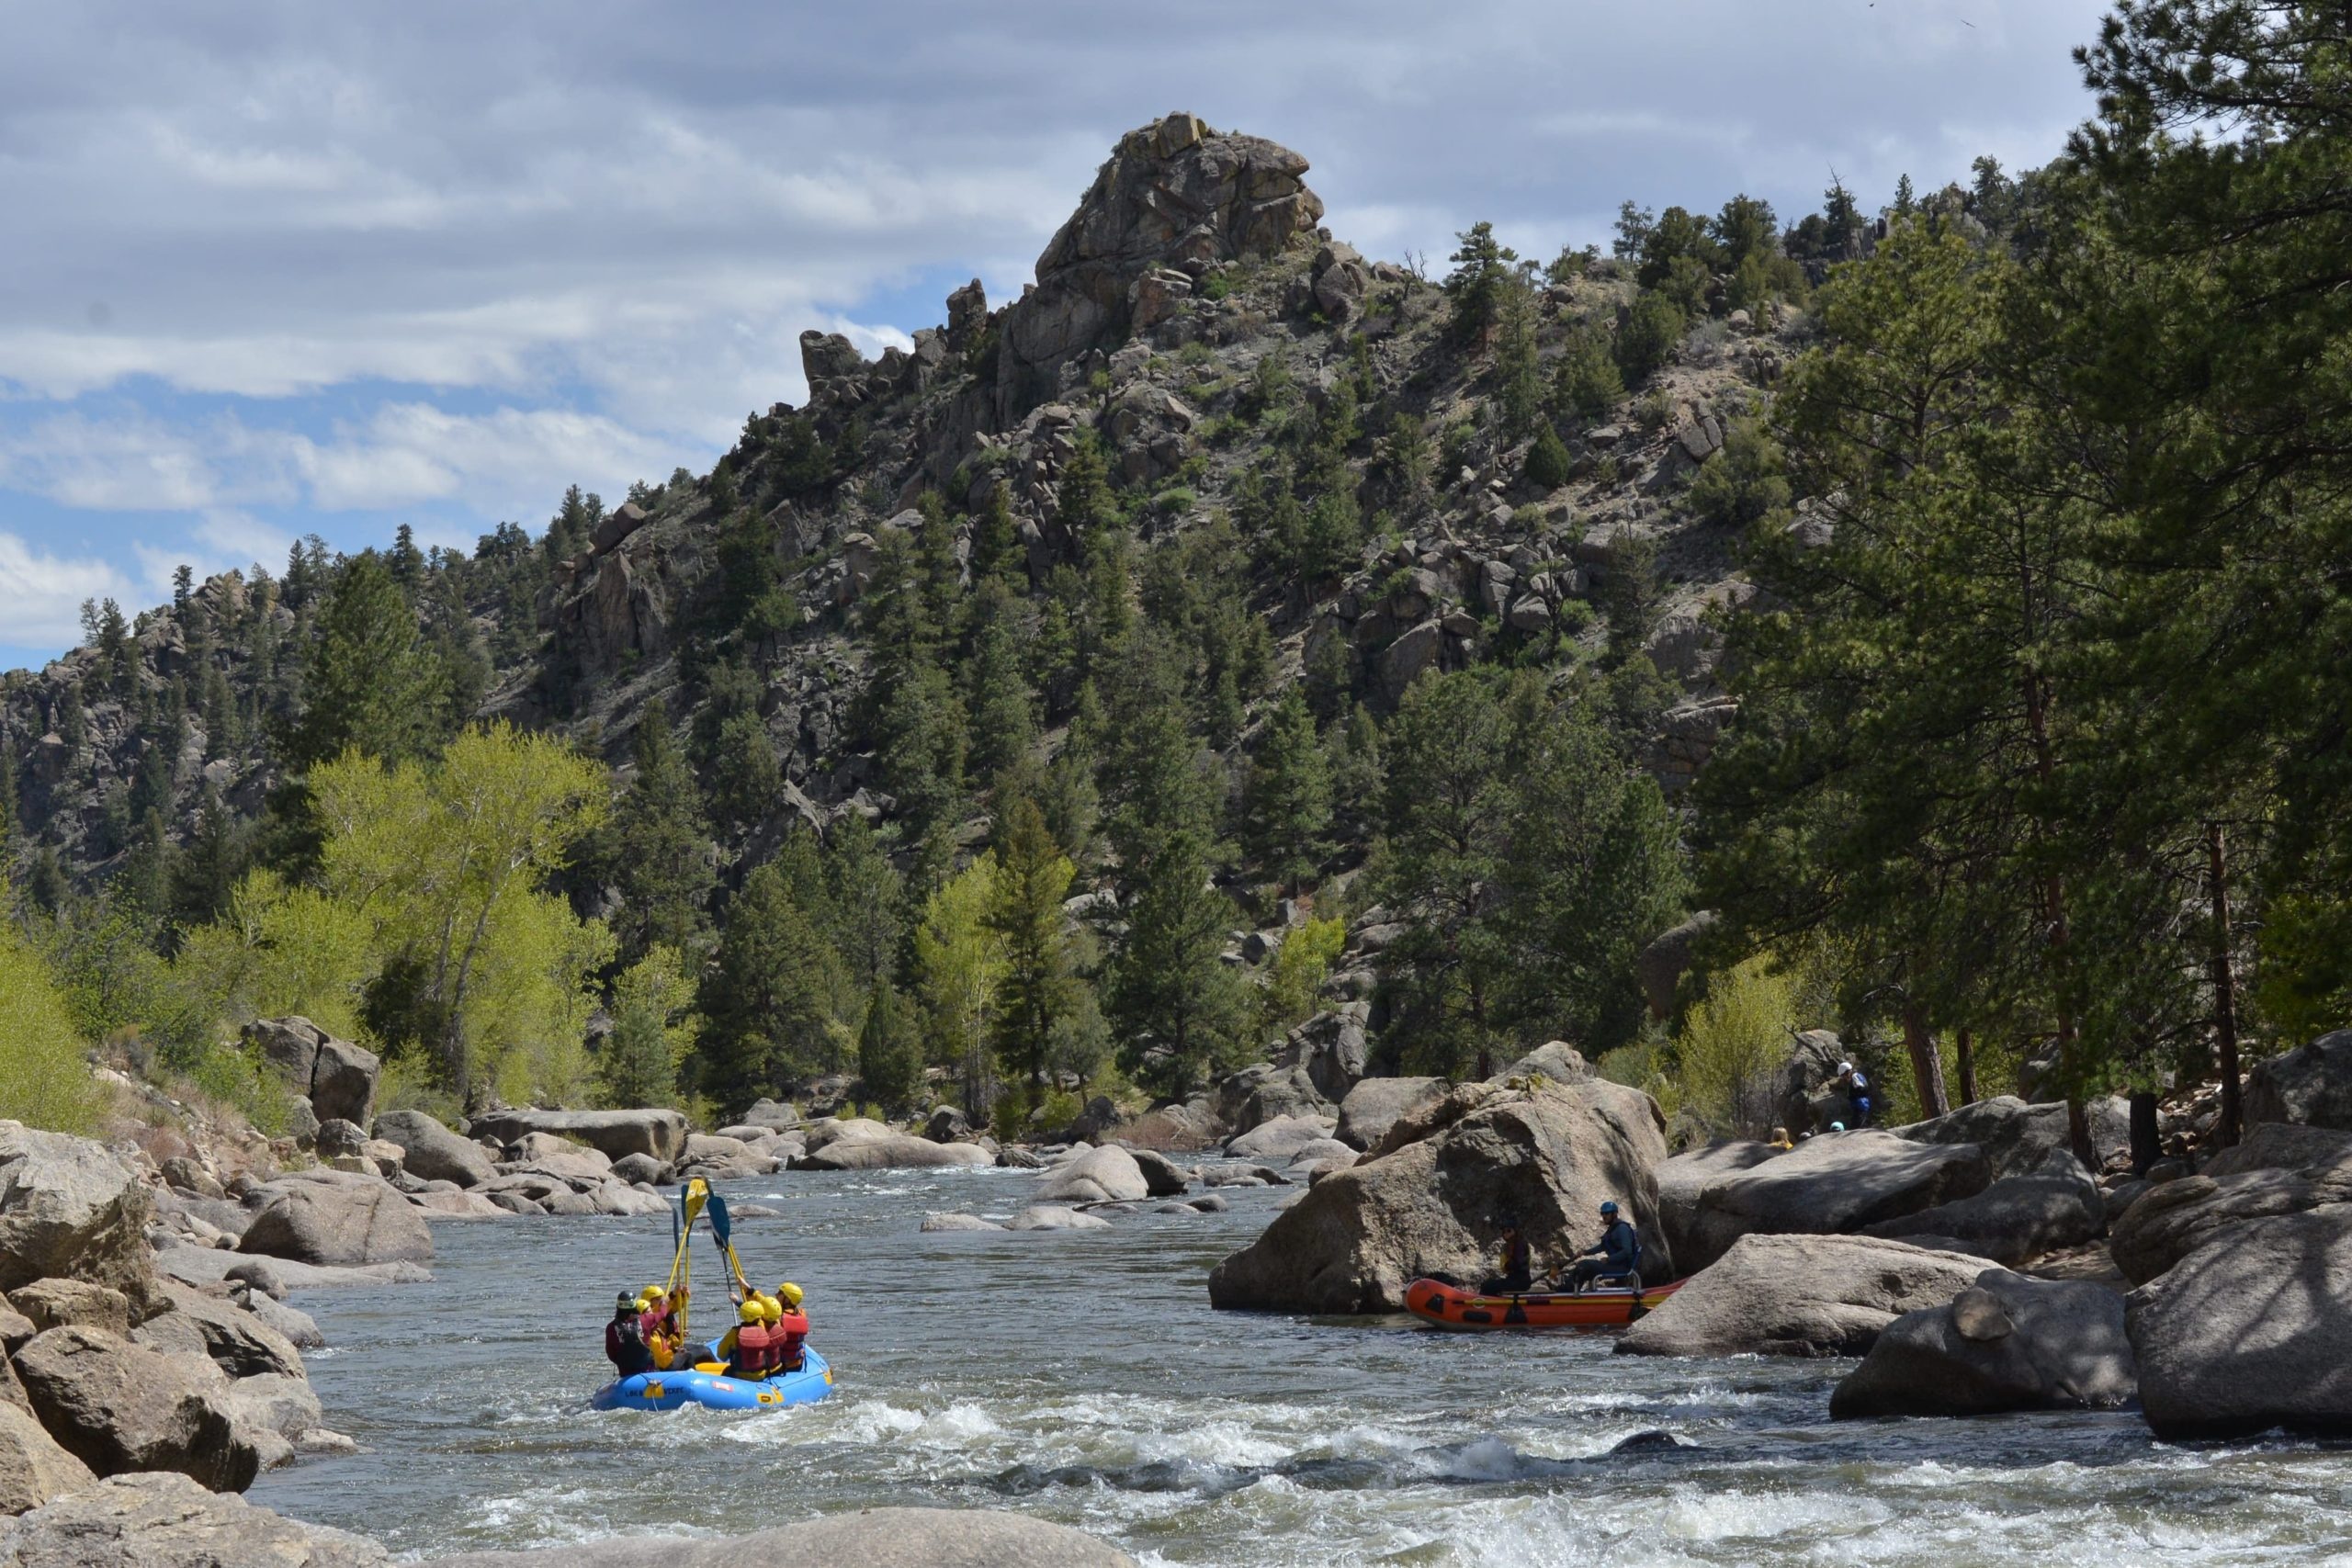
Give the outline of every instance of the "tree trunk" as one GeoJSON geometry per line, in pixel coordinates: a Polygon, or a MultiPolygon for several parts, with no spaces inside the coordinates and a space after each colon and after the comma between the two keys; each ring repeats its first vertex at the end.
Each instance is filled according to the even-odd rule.
{"type": "Polygon", "coordinates": [[[2161,1156],[2158,1114],[2159,1095],[2153,1089],[2133,1089],[2129,1096],[2132,1174],[2136,1179],[2143,1179],[2148,1169],[2161,1156]]]}
{"type": "MultiPolygon", "coordinates": [[[[2082,1076],[2076,1024],[2069,992],[2070,927],[2066,917],[2064,877],[2053,871],[2044,881],[2046,931],[2056,1022],[2055,1038],[2060,1078],[2065,1089],[2071,1149],[2086,1169],[2098,1168],[2086,1110],[2078,1088],[2082,1076]]],[[[2045,694],[2040,675],[2030,671],[2022,680],[2030,730],[2035,750],[2037,777],[2046,789],[2054,780],[2054,759],[2048,728],[2045,694]]]]}
{"type": "Polygon", "coordinates": [[[1922,1006],[1907,1001],[1903,1010],[1903,1026],[1923,1119],[1930,1119],[1947,1114],[1950,1107],[1940,1059],[1922,1006]]]}
{"type": "Polygon", "coordinates": [[[1957,1033],[1956,1045],[1958,1089],[1961,1105],[1973,1104],[1978,1099],[1973,1050],[1973,1030],[1962,1028],[1957,1033]]]}
{"type": "Polygon", "coordinates": [[[2234,1146],[2242,1138],[2243,1118],[2232,945],[2232,926],[2223,826],[2219,822],[2208,823],[2207,836],[2213,930],[2210,964],[2214,1000],[2213,1031],[2221,1080],[2220,1114],[2215,1134],[2222,1147],[2234,1146]]]}

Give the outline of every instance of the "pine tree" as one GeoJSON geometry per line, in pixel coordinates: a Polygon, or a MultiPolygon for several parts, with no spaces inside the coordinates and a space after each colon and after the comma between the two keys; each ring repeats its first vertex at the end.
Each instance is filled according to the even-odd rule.
{"type": "Polygon", "coordinates": [[[1022,670],[1019,644],[1010,619],[1001,616],[990,621],[979,633],[977,653],[970,665],[972,687],[969,698],[972,767],[978,777],[988,778],[1024,758],[1036,741],[1035,698],[1022,670]]]}
{"type": "Polygon", "coordinates": [[[1606,334],[1591,326],[1578,326],[1569,333],[1555,367],[1552,391],[1554,418],[1563,423],[1587,423],[1606,418],[1624,398],[1624,383],[1606,334]]]}
{"type": "Polygon", "coordinates": [[[1547,423],[1540,431],[1529,453],[1525,465],[1525,477],[1530,483],[1546,491],[1554,490],[1566,483],[1574,470],[1569,452],[1555,431],[1547,423]]]}
{"type": "Polygon", "coordinates": [[[794,899],[783,874],[772,863],[755,868],[725,912],[716,962],[701,986],[701,1010],[708,1021],[700,1049],[707,1066],[705,1082],[729,1105],[746,1104],[757,1097],[784,1095],[792,1080],[838,1049],[831,998],[839,988],[838,959],[813,915],[794,899]]]}
{"type": "Polygon", "coordinates": [[[904,881],[886,854],[873,828],[861,814],[850,812],[829,830],[824,848],[823,872],[832,939],[853,980],[869,990],[885,983],[899,967],[906,919],[904,881]]]}
{"type": "Polygon", "coordinates": [[[1209,840],[1206,833],[1188,827],[1162,837],[1147,859],[1124,868],[1125,931],[1110,966],[1106,1008],[1125,1042],[1124,1061],[1131,1074],[1170,1094],[1182,1095],[1208,1081],[1246,1042],[1248,1007],[1241,982],[1222,958],[1235,912],[1231,904],[1210,882],[1209,840]]]}
{"type": "Polygon", "coordinates": [[[1537,338],[1537,310],[1533,290],[1521,275],[1510,271],[1498,284],[1495,310],[1496,343],[1493,379],[1495,404],[1506,442],[1517,442],[1534,433],[1541,420],[1544,396],[1537,338]]]}
{"type": "Polygon", "coordinates": [[[707,790],[712,813],[729,831],[740,832],[762,823],[774,809],[783,788],[784,776],[765,724],[756,711],[743,711],[728,717],[719,728],[707,790]]]}
{"type": "Polygon", "coordinates": [[[858,1047],[859,1076],[865,1098],[892,1111],[914,1103],[922,1086],[923,1066],[920,1037],[903,997],[886,980],[876,981],[868,999],[858,1047]]]}
{"type": "Polygon", "coordinates": [[[1481,344],[1497,324],[1517,255],[1495,239],[1491,221],[1480,220],[1457,235],[1457,248],[1449,258],[1454,265],[1442,285],[1450,305],[1450,329],[1463,342],[1481,344]]]}
{"type": "Polygon", "coordinates": [[[1033,1105],[1041,1095],[1055,1031],[1072,1006],[1071,965],[1062,908],[1075,871],[1060,852],[1035,803],[1024,797],[1013,800],[1000,818],[997,874],[988,920],[1000,943],[1004,964],[992,1041],[1000,1063],[1008,1075],[1027,1079],[1033,1105]]]}
{"type": "Polygon", "coordinates": [[[1086,542],[1094,532],[1118,520],[1115,502],[1109,484],[1108,468],[1099,442],[1092,433],[1082,428],[1074,434],[1072,454],[1063,464],[1057,479],[1056,521],[1075,541],[1086,542]]]}
{"type": "Polygon", "coordinates": [[[437,707],[435,671],[420,642],[415,615],[382,558],[368,550],[344,563],[325,595],[304,675],[304,710],[282,739],[281,752],[289,769],[305,770],[352,750],[387,761],[420,754],[434,735],[437,707]]]}
{"type": "Polygon", "coordinates": [[[666,705],[657,697],[641,711],[632,742],[634,777],[616,805],[604,838],[602,857],[621,893],[622,908],[614,922],[624,961],[632,962],[662,945],[690,961],[698,952],[707,923],[704,907],[715,882],[713,844],[693,773],[671,734],[666,705]]]}
{"type": "Polygon", "coordinates": [[[218,917],[228,908],[232,893],[244,872],[247,857],[244,829],[214,788],[207,787],[193,838],[173,861],[167,910],[172,922],[182,928],[193,928],[218,917]]]}
{"type": "Polygon", "coordinates": [[[1329,765],[1301,691],[1295,685],[1287,689],[1271,716],[1250,763],[1243,800],[1244,845],[1263,874],[1283,884],[1293,895],[1316,874],[1328,847],[1326,836],[1333,815],[1329,765]]]}

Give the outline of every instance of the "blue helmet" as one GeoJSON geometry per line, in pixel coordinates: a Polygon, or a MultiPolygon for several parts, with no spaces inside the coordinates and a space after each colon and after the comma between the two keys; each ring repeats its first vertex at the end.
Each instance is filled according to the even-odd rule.
{"type": "Polygon", "coordinates": [[[1613,1201],[1603,1201],[1599,1211],[1603,1217],[1614,1217],[1619,1212],[1619,1205],[1613,1201]]]}

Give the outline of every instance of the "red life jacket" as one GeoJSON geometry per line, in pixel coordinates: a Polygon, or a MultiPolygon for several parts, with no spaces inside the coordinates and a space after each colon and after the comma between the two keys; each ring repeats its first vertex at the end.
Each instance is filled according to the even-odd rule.
{"type": "Polygon", "coordinates": [[[798,1371],[803,1363],[802,1348],[808,1332],[808,1323],[805,1314],[796,1311],[786,1311],[771,1331],[772,1364],[786,1371],[798,1371]]]}
{"type": "Polygon", "coordinates": [[[763,1325],[745,1324],[735,1330],[734,1365],[740,1377],[757,1378],[765,1375],[773,1359],[771,1333],[763,1325]]]}

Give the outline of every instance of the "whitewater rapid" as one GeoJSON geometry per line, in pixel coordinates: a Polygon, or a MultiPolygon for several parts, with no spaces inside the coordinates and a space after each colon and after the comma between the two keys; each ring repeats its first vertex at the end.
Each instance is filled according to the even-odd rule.
{"type": "MultiPolygon", "coordinates": [[[[838,1393],[823,1404],[770,1414],[588,1412],[586,1397],[607,1375],[599,1337],[614,1294],[666,1272],[671,1232],[662,1220],[541,1219],[438,1224],[435,1284],[299,1296],[334,1344],[310,1359],[329,1424],[359,1438],[363,1451],[271,1472],[251,1497],[300,1518],[368,1532],[410,1558],[483,1547],[551,1545],[625,1533],[730,1533],[852,1507],[907,1504],[1013,1508],[1098,1532],[1149,1563],[1271,1568],[1334,1564],[1515,1564],[1585,1558],[1628,1568],[1691,1564],[2352,1564],[2352,1448],[2281,1439],[2198,1450],[2155,1444],[2133,1414],[1829,1424],[1826,1393],[1846,1363],[1613,1358],[1602,1336],[1451,1336],[1410,1324],[1213,1314],[1204,1286],[1209,1265],[1261,1231],[1283,1192],[1230,1189],[1225,1215],[1128,1213],[1109,1231],[921,1234],[929,1209],[1006,1215],[1023,1203],[1033,1174],[984,1171],[783,1175],[733,1185],[729,1201],[775,1207],[780,1218],[738,1220],[737,1247],[763,1284],[789,1276],[807,1287],[817,1342],[838,1369],[838,1393]]],[[[718,1284],[706,1247],[697,1278],[718,1284]]]]}

